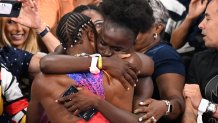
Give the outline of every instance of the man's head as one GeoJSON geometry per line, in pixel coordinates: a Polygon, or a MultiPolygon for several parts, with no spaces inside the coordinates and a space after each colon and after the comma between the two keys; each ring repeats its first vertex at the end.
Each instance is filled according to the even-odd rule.
{"type": "Polygon", "coordinates": [[[205,45],[206,47],[218,49],[218,0],[212,0],[208,5],[208,6],[205,13],[205,17],[201,23],[199,24],[199,28],[202,29],[202,33],[204,41],[205,41],[205,45]]]}

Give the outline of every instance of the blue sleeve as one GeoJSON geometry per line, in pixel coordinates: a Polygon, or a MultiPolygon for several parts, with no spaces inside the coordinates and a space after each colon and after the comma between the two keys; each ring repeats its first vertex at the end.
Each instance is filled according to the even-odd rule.
{"type": "Polygon", "coordinates": [[[185,67],[179,54],[171,47],[169,46],[168,46],[160,48],[154,55],[153,58],[155,65],[155,70],[153,75],[155,78],[163,74],[168,73],[175,73],[179,74],[183,76],[185,76],[185,67]]]}
{"type": "Polygon", "coordinates": [[[19,79],[22,77],[26,77],[28,76],[28,72],[29,64],[33,55],[33,54],[30,53],[16,48],[10,47],[3,47],[0,52],[1,62],[8,68],[11,73],[19,79]]]}

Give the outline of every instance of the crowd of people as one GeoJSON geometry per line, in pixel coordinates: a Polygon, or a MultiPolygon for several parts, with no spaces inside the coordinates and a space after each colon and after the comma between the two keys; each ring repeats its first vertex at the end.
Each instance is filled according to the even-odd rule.
{"type": "Polygon", "coordinates": [[[135,123],[139,122],[152,123],[214,123],[218,122],[218,97],[217,92],[218,70],[216,66],[218,44],[217,32],[218,16],[218,0],[178,0],[173,1],[153,0],[16,0],[16,2],[22,2],[22,7],[18,17],[0,17],[0,61],[1,65],[0,76],[0,123],[86,123],[135,123]],[[177,50],[188,43],[196,49],[192,52],[182,54],[177,50]],[[178,25],[169,32],[170,24],[180,17],[178,25]],[[173,7],[173,3],[178,4],[178,8],[173,7]]]}

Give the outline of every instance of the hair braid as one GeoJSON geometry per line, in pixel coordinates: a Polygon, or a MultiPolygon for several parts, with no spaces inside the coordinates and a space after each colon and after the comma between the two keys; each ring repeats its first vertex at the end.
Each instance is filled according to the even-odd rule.
{"type": "Polygon", "coordinates": [[[89,17],[79,13],[71,12],[62,17],[58,25],[57,29],[56,34],[61,43],[64,48],[65,49],[69,47],[73,47],[74,45],[78,43],[82,33],[81,33],[85,28],[87,25],[93,29],[94,30],[95,30],[94,32],[96,32],[94,24],[92,22],[90,18],[89,17]]]}

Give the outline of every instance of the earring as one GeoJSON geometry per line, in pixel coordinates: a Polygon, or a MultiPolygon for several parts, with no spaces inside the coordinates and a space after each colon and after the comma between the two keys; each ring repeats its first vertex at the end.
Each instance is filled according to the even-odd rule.
{"type": "Polygon", "coordinates": [[[156,32],[153,36],[154,40],[156,40],[158,36],[158,34],[156,32]]]}

